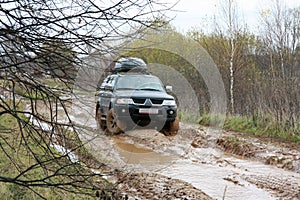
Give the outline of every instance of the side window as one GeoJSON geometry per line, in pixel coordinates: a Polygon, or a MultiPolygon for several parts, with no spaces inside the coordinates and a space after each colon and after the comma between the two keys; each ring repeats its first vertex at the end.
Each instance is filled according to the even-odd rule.
{"type": "Polygon", "coordinates": [[[110,77],[109,76],[105,78],[101,85],[100,89],[105,89],[105,85],[106,87],[108,83],[110,77]]]}
{"type": "Polygon", "coordinates": [[[103,90],[107,88],[108,87],[109,87],[113,88],[115,84],[116,77],[112,76],[108,76],[108,77],[104,79],[103,83],[101,85],[101,89],[103,89],[103,90]]]}
{"type": "Polygon", "coordinates": [[[116,77],[113,76],[112,75],[108,81],[108,84],[113,88],[114,88],[116,80],[116,77]]]}

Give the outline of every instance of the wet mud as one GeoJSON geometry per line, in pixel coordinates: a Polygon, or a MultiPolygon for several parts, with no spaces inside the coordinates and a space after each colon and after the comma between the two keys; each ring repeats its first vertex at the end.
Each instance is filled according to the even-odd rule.
{"type": "Polygon", "coordinates": [[[96,128],[96,123],[93,117],[94,111],[94,104],[90,102],[89,104],[74,106],[71,118],[77,123],[87,127],[89,131],[80,131],[80,138],[85,143],[87,148],[98,160],[108,163],[114,168],[122,171],[115,181],[121,191],[127,194],[133,199],[251,199],[299,199],[300,183],[300,146],[264,140],[241,133],[227,132],[220,130],[216,130],[192,124],[181,123],[179,133],[175,136],[165,136],[155,130],[132,130],[119,135],[108,136],[96,128]]]}
{"type": "MultiPolygon", "coordinates": [[[[186,182],[205,193],[214,199],[298,199],[300,188],[300,175],[297,171],[296,167],[290,168],[279,165],[278,161],[270,162],[270,155],[277,153],[280,157],[279,153],[286,156],[299,153],[290,149],[286,149],[268,144],[253,142],[252,139],[245,139],[244,137],[208,129],[206,130],[201,130],[196,126],[192,127],[182,124],[182,128],[177,136],[170,137],[166,137],[154,130],[142,130],[130,131],[122,135],[111,137],[112,141],[115,145],[117,150],[124,161],[137,171],[156,173],[168,177],[186,182]],[[143,160],[137,156],[141,152],[143,160]],[[128,150],[127,153],[122,152],[128,150]]],[[[292,161],[297,162],[297,158],[292,161]]]]}

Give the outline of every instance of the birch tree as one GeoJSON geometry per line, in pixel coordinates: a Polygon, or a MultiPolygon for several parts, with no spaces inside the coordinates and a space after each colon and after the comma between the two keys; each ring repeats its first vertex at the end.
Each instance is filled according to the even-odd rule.
{"type": "Polygon", "coordinates": [[[231,50],[230,55],[230,68],[229,66],[230,74],[230,94],[231,110],[233,114],[235,110],[234,107],[234,73],[233,64],[234,60],[233,60],[235,52],[234,33],[234,21],[233,19],[234,15],[233,0],[229,0],[228,3],[228,25],[230,37],[231,50]]]}
{"type": "Polygon", "coordinates": [[[234,92],[235,78],[235,68],[234,70],[235,63],[234,56],[235,58],[236,48],[236,41],[237,43],[236,37],[239,32],[238,21],[237,9],[236,4],[234,0],[227,0],[223,2],[221,3],[223,3],[222,7],[224,19],[224,22],[228,31],[229,43],[230,48],[228,54],[229,52],[229,75],[230,83],[229,88],[231,113],[235,113],[235,96],[234,92]]]}

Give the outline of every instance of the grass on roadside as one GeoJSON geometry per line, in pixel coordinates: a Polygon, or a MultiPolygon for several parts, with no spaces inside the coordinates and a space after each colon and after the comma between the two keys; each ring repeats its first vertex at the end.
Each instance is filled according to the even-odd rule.
{"type": "Polygon", "coordinates": [[[224,122],[223,128],[226,130],[233,131],[250,133],[255,135],[262,136],[270,137],[280,139],[291,141],[296,143],[300,143],[300,125],[298,122],[294,127],[290,127],[285,124],[280,124],[276,122],[270,118],[258,118],[254,120],[252,118],[239,116],[212,116],[205,114],[200,117],[200,124],[206,126],[210,126],[211,124],[215,124],[220,121],[224,122]]]}
{"type": "Polygon", "coordinates": [[[180,111],[178,112],[178,116],[180,119],[180,121],[184,122],[193,123],[197,123],[199,120],[199,114],[193,114],[189,112],[185,111],[186,112],[180,111]]]}
{"type": "MultiPolygon", "coordinates": [[[[0,199],[41,199],[40,194],[47,199],[96,199],[92,197],[96,192],[87,184],[97,185],[98,188],[102,186],[98,184],[106,184],[106,181],[99,175],[92,175],[92,173],[78,163],[71,163],[70,159],[56,151],[48,144],[49,140],[43,137],[42,133],[30,130],[22,123],[23,133],[21,133],[18,121],[12,116],[8,114],[2,114],[0,117],[0,174],[1,178],[0,185],[0,199]],[[54,186],[62,183],[66,183],[66,185],[61,185],[61,188],[54,186]],[[20,175],[22,173],[20,177],[16,179],[14,184],[11,180],[20,175]],[[67,184],[72,182],[73,186],[67,184]]],[[[82,149],[81,153],[86,152],[82,149]]]]}

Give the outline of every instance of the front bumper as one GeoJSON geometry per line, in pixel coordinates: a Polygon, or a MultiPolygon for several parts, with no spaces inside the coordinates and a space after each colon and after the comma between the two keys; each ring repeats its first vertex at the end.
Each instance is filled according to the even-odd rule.
{"type": "Polygon", "coordinates": [[[147,106],[129,105],[125,105],[119,104],[121,105],[115,105],[114,109],[116,114],[117,114],[118,120],[126,122],[127,121],[132,121],[136,123],[140,121],[144,121],[147,120],[161,122],[174,121],[177,115],[177,106],[153,106],[151,107],[147,106]]]}

